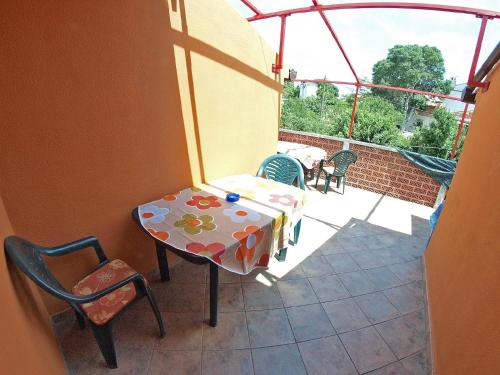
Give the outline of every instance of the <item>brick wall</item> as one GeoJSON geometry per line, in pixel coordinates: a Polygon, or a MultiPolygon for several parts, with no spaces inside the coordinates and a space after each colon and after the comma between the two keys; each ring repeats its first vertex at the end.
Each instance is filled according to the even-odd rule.
{"type": "MultiPolygon", "coordinates": [[[[346,180],[347,185],[409,201],[429,206],[433,206],[440,188],[440,184],[414,166],[396,151],[386,147],[382,147],[365,143],[345,140],[349,142],[349,149],[358,154],[357,162],[349,167],[346,180]]],[[[336,139],[315,134],[291,131],[280,129],[279,136],[280,140],[305,144],[322,148],[326,151],[329,156],[343,148],[344,139],[336,139]]]]}

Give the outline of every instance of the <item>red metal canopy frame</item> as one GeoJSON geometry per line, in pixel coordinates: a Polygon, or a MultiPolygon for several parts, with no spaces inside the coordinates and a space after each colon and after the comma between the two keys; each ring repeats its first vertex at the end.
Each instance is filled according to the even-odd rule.
{"type": "MultiPolygon", "coordinates": [[[[353,9],[403,9],[437,11],[472,15],[481,19],[481,23],[469,74],[467,86],[480,88],[487,90],[488,82],[475,81],[474,78],[483,39],[488,20],[500,18],[500,12],[473,8],[433,4],[392,2],[369,2],[323,5],[319,4],[317,0],[312,0],[313,6],[289,9],[266,13],[260,11],[248,0],[240,0],[256,14],[246,20],[255,21],[277,17],[281,17],[280,43],[277,61],[272,67],[273,73],[279,73],[283,67],[283,62],[286,26],[286,18],[294,14],[318,12],[332,36],[336,44],[355,78],[355,82],[337,81],[310,79],[296,79],[295,81],[303,82],[330,83],[352,85],[356,87],[352,111],[350,120],[348,137],[352,139],[352,133],[356,111],[359,92],[360,87],[379,88],[398,91],[408,92],[453,100],[462,101],[462,98],[436,93],[406,88],[361,82],[338,37],[325,14],[326,11],[353,9]]],[[[461,118],[450,158],[454,158],[468,108],[466,104],[461,118]]]]}

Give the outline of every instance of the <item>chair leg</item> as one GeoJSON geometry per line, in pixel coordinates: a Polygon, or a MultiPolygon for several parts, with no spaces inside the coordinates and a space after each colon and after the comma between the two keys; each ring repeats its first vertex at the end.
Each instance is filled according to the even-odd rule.
{"type": "Polygon", "coordinates": [[[169,268],[166,251],[166,246],[163,244],[157,241],[155,241],[157,256],[161,279],[161,281],[170,281],[169,268]]]}
{"type": "Polygon", "coordinates": [[[321,173],[321,169],[319,169],[317,175],[316,179],[315,188],[317,188],[319,178],[321,173]]]}
{"type": "Polygon", "coordinates": [[[217,326],[218,294],[218,265],[211,262],[210,265],[210,326],[215,327],[217,326]]]}
{"type": "Polygon", "coordinates": [[[340,184],[341,184],[342,177],[336,176],[338,177],[336,177],[337,189],[340,188],[340,184]]]}
{"type": "Polygon", "coordinates": [[[342,177],[342,184],[343,188],[342,191],[342,195],[344,195],[345,189],[345,177],[342,177]]]}
{"type": "Polygon", "coordinates": [[[150,304],[152,308],[158,323],[160,331],[160,336],[162,339],[165,335],[165,330],[163,321],[155,299],[153,295],[149,286],[145,286],[145,289],[146,295],[150,304]]]}
{"type": "Polygon", "coordinates": [[[324,192],[326,194],[327,194],[329,187],[330,186],[331,176],[327,175],[325,179],[324,192]]]}
{"type": "Polygon", "coordinates": [[[110,323],[100,326],[91,323],[93,331],[95,337],[99,347],[108,367],[111,368],[117,368],[116,354],[112,335],[112,331],[110,323]]]}
{"type": "Polygon", "coordinates": [[[294,228],[294,245],[296,245],[298,241],[299,236],[301,227],[301,219],[297,223],[294,228]]]}
{"type": "Polygon", "coordinates": [[[83,330],[85,327],[85,318],[76,310],[75,309],[75,314],[78,322],[79,328],[83,330]]]}
{"type": "Polygon", "coordinates": [[[283,248],[278,251],[278,252],[275,256],[276,259],[280,262],[282,262],[286,260],[287,248],[283,248]]]}

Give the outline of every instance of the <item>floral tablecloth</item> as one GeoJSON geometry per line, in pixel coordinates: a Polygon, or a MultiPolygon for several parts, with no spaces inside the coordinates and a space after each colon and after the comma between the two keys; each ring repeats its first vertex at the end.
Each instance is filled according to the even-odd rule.
{"type": "Polygon", "coordinates": [[[317,147],[291,142],[278,141],[278,153],[286,154],[300,161],[307,169],[311,169],[318,165],[321,160],[326,159],[327,155],[325,150],[317,147]]]}
{"type": "Polygon", "coordinates": [[[277,250],[287,247],[290,234],[294,226],[301,219],[305,197],[305,192],[293,186],[289,186],[278,182],[248,175],[238,175],[224,178],[194,187],[187,188],[175,193],[166,195],[160,199],[140,206],[139,213],[141,224],[153,237],[177,249],[208,258],[227,270],[240,274],[246,274],[258,267],[267,267],[270,259],[277,250]],[[240,193],[241,197],[239,201],[234,203],[226,202],[225,197],[228,192],[240,193]]]}

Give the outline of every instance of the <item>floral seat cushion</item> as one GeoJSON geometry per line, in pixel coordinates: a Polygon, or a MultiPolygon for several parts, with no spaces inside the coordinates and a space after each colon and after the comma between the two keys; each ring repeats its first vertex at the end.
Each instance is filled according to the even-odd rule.
{"type": "MultiPolygon", "coordinates": [[[[136,290],[133,281],[95,301],[81,305],[81,307],[92,322],[98,325],[102,325],[106,323],[136,297],[136,290]]],[[[92,294],[115,284],[131,275],[137,272],[133,269],[122,260],[117,259],[110,262],[88,275],[74,286],[72,290],[74,294],[83,296],[92,294]]]]}

